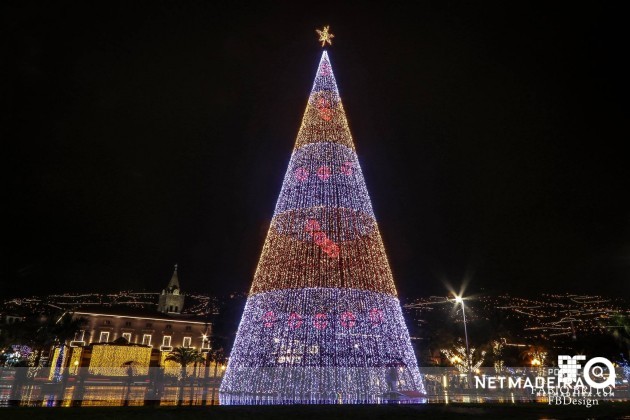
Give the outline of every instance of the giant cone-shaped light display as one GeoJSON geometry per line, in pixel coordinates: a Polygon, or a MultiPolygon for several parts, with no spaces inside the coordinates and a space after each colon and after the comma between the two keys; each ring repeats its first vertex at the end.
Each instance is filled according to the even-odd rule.
{"type": "Polygon", "coordinates": [[[324,50],[319,66],[249,295],[220,391],[221,404],[339,402],[376,402],[389,390],[425,392],[423,386],[387,259],[328,56],[324,50]]]}

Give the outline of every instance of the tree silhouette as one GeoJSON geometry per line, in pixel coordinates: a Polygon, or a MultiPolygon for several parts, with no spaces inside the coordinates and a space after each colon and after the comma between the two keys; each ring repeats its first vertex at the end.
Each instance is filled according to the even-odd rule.
{"type": "MultiPolygon", "coordinates": [[[[187,367],[190,365],[196,365],[205,361],[203,354],[196,349],[191,347],[175,347],[168,355],[165,359],[167,361],[171,361],[177,363],[181,366],[181,386],[183,386],[187,377],[187,367]]],[[[180,397],[178,401],[178,405],[181,405],[182,401],[182,392],[180,392],[180,397]]],[[[192,395],[193,387],[191,382],[191,405],[192,403],[192,395]]]]}
{"type": "Polygon", "coordinates": [[[33,366],[38,366],[44,352],[48,350],[53,346],[58,346],[73,338],[76,332],[83,328],[87,321],[85,318],[73,318],[71,312],[65,312],[60,314],[59,313],[46,317],[34,318],[27,318],[25,321],[12,324],[7,328],[3,328],[2,335],[2,342],[3,346],[13,344],[25,344],[31,347],[35,353],[35,358],[33,362],[33,366]]]}
{"type": "MultiPolygon", "coordinates": [[[[226,363],[227,359],[223,348],[219,348],[208,353],[208,363],[212,362],[215,363],[213,377],[216,384],[217,373],[218,369],[218,365],[226,363]]],[[[216,387],[213,383],[211,398],[211,403],[214,404],[215,393],[216,387]]]]}
{"type": "Polygon", "coordinates": [[[612,318],[613,325],[609,327],[612,331],[612,335],[622,348],[625,352],[628,357],[630,357],[630,317],[621,315],[622,314],[617,314],[612,318]]]}

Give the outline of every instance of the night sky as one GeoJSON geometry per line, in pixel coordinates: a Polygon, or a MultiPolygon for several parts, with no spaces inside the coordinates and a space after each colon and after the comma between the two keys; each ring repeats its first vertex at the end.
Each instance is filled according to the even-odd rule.
{"type": "Polygon", "coordinates": [[[4,161],[7,176],[4,261],[0,289],[5,296],[47,293],[162,289],[178,262],[183,291],[221,294],[249,288],[321,54],[314,30],[328,23],[336,36],[329,53],[399,292],[403,297],[446,293],[446,281],[456,287],[467,278],[469,294],[482,291],[530,295],[545,291],[630,295],[630,189],[627,152],[621,149],[628,139],[621,89],[627,77],[626,15],[616,1],[566,4],[499,2],[197,2],[19,2],[0,6],[4,43],[2,88],[4,161]]]}

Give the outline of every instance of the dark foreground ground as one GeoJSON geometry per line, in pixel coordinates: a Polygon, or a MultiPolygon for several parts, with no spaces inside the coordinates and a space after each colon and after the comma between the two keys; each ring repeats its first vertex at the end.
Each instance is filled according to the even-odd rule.
{"type": "Polygon", "coordinates": [[[0,419],[22,420],[53,419],[88,419],[92,420],[105,419],[124,420],[131,419],[171,420],[206,419],[213,420],[236,419],[254,419],[258,420],[273,419],[291,420],[295,419],[340,420],[367,419],[417,419],[421,418],[444,419],[468,418],[513,420],[520,419],[630,419],[630,402],[602,404],[588,408],[577,406],[552,406],[540,404],[518,404],[514,405],[502,404],[457,404],[441,405],[437,404],[421,405],[323,405],[289,406],[221,406],[199,407],[136,407],[34,408],[28,407],[0,409],[0,419]]]}

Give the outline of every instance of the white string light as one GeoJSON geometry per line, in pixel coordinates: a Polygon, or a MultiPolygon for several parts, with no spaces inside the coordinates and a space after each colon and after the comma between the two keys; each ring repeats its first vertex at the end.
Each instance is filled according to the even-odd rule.
{"type": "Polygon", "coordinates": [[[388,389],[388,370],[397,369],[398,390],[425,391],[396,293],[393,279],[359,163],[328,56],[324,50],[263,249],[220,391],[221,404],[377,402],[388,389]]]}

